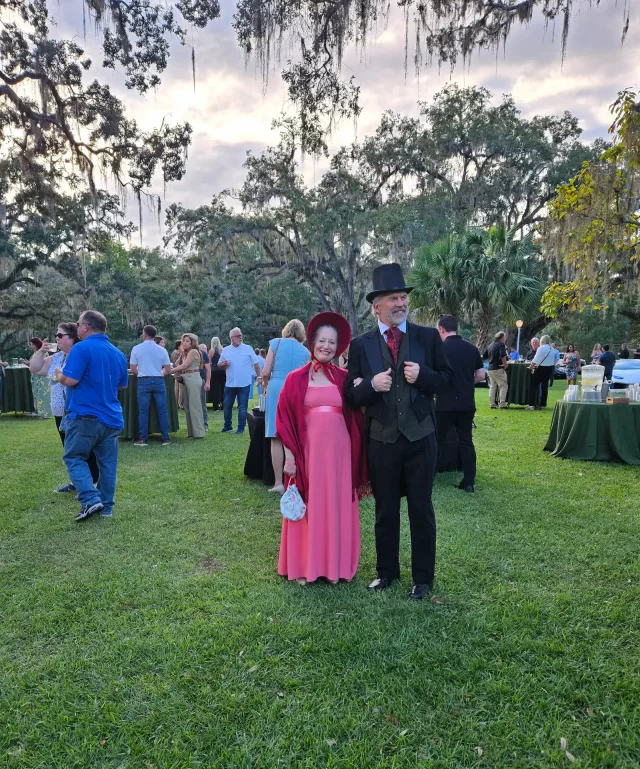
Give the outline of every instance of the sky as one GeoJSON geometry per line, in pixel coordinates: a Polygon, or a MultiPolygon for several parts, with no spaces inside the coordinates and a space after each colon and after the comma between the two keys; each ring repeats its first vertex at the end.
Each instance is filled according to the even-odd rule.
{"type": "MultiPolygon", "coordinates": [[[[625,43],[621,46],[624,0],[601,0],[599,5],[584,1],[573,15],[564,61],[561,56],[560,27],[554,30],[539,15],[526,25],[514,25],[504,51],[475,54],[468,65],[439,71],[437,66],[425,67],[417,78],[411,66],[405,79],[404,64],[405,19],[393,0],[387,25],[380,25],[365,51],[348,51],[343,64],[343,75],[354,75],[361,88],[360,102],[363,109],[356,126],[351,120],[340,123],[329,140],[330,151],[374,132],[385,109],[417,117],[419,100],[428,101],[449,81],[465,86],[480,85],[490,89],[497,103],[505,93],[511,93],[524,117],[569,111],[579,118],[585,141],[606,136],[611,119],[609,108],[618,91],[626,87],[640,88],[640,14],[632,12],[630,28],[625,43]]],[[[137,120],[142,129],[151,129],[163,121],[191,123],[194,132],[184,179],[164,189],[160,178],[152,191],[163,196],[163,208],[176,202],[192,208],[207,203],[221,190],[241,187],[244,177],[243,163],[249,150],[256,155],[279,138],[271,128],[272,120],[289,107],[276,62],[266,87],[254,61],[247,63],[235,39],[231,24],[236,2],[221,0],[222,16],[205,30],[196,30],[192,36],[196,54],[196,82],[194,91],[190,49],[175,45],[161,86],[153,93],[141,96],[126,89],[121,74],[106,72],[95,65],[90,74],[109,84],[126,105],[128,116],[137,120]]],[[[84,40],[82,0],[61,0],[50,5],[59,30],[56,36],[75,38],[99,65],[101,56],[89,23],[84,40]]],[[[164,229],[151,212],[145,213],[142,235],[144,246],[160,245],[164,229]]],[[[306,159],[303,171],[309,185],[319,179],[326,164],[306,159]]],[[[137,224],[137,211],[133,203],[127,212],[137,224]]]]}

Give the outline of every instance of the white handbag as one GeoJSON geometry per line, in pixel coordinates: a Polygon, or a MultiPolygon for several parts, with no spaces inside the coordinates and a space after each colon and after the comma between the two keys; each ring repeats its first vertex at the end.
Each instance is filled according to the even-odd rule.
{"type": "Polygon", "coordinates": [[[258,407],[260,412],[265,412],[266,406],[266,395],[261,394],[260,396],[259,394],[259,405],[258,407]]]}
{"type": "Polygon", "coordinates": [[[304,517],[306,510],[306,506],[294,482],[291,483],[283,494],[280,501],[280,507],[283,517],[291,521],[297,521],[304,517]]]}

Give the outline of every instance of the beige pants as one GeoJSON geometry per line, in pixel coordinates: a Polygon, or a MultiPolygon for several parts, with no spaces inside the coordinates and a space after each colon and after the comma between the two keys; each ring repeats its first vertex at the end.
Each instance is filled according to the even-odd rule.
{"type": "Polygon", "coordinates": [[[187,425],[187,436],[195,438],[202,438],[205,434],[201,396],[203,381],[200,375],[199,371],[183,375],[184,383],[185,414],[187,425]]]}
{"type": "Polygon", "coordinates": [[[503,369],[499,369],[497,370],[488,370],[488,375],[490,383],[489,396],[489,400],[490,406],[494,407],[496,404],[498,393],[499,392],[499,407],[505,407],[507,402],[508,384],[507,372],[503,369]]]}
{"type": "Polygon", "coordinates": [[[184,386],[177,381],[175,383],[175,395],[177,406],[180,410],[184,408],[184,386]]]}

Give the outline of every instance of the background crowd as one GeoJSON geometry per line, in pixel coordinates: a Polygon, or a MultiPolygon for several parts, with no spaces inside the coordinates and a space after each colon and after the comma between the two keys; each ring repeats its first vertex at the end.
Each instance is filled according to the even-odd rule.
{"type": "MultiPolygon", "coordinates": [[[[241,328],[230,329],[228,346],[213,336],[208,350],[195,333],[185,332],[168,353],[166,340],[152,324],[143,328],[142,341],[132,348],[129,361],[108,339],[106,317],[88,309],[76,322],[59,322],[54,343],[35,337],[30,340],[33,354],[28,362],[41,415],[52,414],[63,445],[63,456],[69,478],[56,491],[76,493],[81,506],[75,520],[80,522],[96,514],[111,518],[115,501],[119,436],[125,424],[118,391],[136,385],[138,428],[137,447],[148,447],[152,403],[156,411],[162,448],[171,444],[167,398],[173,398],[186,415],[187,440],[203,440],[208,430],[208,401],[225,416],[221,433],[245,433],[248,405],[258,386],[275,477],[272,493],[283,494],[289,485],[295,485],[307,508],[302,520],[283,520],[278,573],[302,584],[324,577],[331,582],[352,579],[358,566],[360,547],[359,499],[373,493],[376,510],[377,577],[369,586],[372,591],[384,590],[399,577],[400,499],[406,495],[411,537],[413,588],[408,597],[419,600],[432,590],[435,565],[435,517],[430,495],[438,458],[451,431],[455,432],[463,474],[458,489],[475,493],[476,456],[472,433],[475,410],[475,387],[488,377],[490,407],[500,409],[509,406],[508,367],[520,361],[519,349],[508,352],[506,332],[498,331],[486,352],[487,372],[478,348],[461,337],[455,316],[440,315],[436,330],[408,322],[408,287],[399,265],[393,263],[373,270],[373,291],[367,295],[376,324],[352,342],[350,325],[344,317],[334,312],[319,312],[306,326],[298,319],[290,320],[265,351],[246,344],[241,328]],[[236,430],[232,423],[234,404],[238,413],[236,430]]],[[[563,354],[547,335],[532,338],[524,360],[531,375],[528,409],[545,409],[556,366],[562,360],[569,384],[574,383],[585,362],[572,343],[563,354]]],[[[601,364],[610,379],[616,358],[609,346],[596,344],[589,362],[601,364]]],[[[629,357],[626,346],[618,357],[629,357]]]]}

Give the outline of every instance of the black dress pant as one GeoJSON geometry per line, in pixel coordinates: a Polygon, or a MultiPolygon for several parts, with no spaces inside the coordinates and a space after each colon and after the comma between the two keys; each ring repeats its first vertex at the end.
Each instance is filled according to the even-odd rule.
{"type": "Polygon", "coordinates": [[[474,411],[437,411],[437,438],[439,451],[444,444],[448,433],[451,427],[455,427],[463,468],[463,476],[462,485],[471,486],[475,484],[476,470],[476,455],[472,435],[474,411]]]}
{"type": "Polygon", "coordinates": [[[223,406],[224,393],[224,389],[226,378],[226,372],[223,370],[218,370],[216,366],[216,371],[212,368],[210,384],[210,388],[207,399],[213,406],[212,410],[215,411],[222,410],[223,406]]]}
{"type": "Polygon", "coordinates": [[[399,549],[400,541],[400,504],[403,491],[407,498],[411,540],[411,564],[414,583],[433,586],[436,548],[436,522],[431,497],[437,457],[437,445],[435,433],[412,443],[402,435],[393,443],[385,443],[370,439],[368,445],[368,461],[371,484],[375,499],[375,533],[377,560],[376,566],[380,578],[396,579],[400,574],[399,549]]]}
{"type": "Polygon", "coordinates": [[[549,382],[550,376],[554,366],[538,366],[532,374],[532,378],[529,396],[529,406],[536,406],[536,395],[540,392],[540,398],[539,407],[546,407],[547,403],[549,382]]]}
{"type": "MultiPolygon", "coordinates": [[[[93,451],[91,451],[88,458],[88,464],[94,484],[98,483],[99,477],[99,470],[96,457],[93,451]]],[[[63,417],[55,416],[54,419],[63,445],[64,447],[65,433],[59,430],[59,428],[63,417]]]]}

